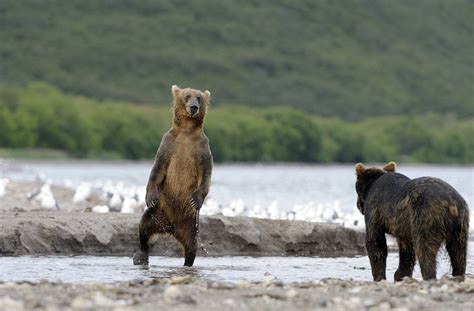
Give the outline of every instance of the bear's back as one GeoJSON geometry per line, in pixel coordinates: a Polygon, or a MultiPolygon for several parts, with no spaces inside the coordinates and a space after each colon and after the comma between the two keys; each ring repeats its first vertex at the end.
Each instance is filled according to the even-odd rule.
{"type": "Polygon", "coordinates": [[[407,191],[410,196],[412,201],[420,201],[438,203],[445,205],[454,205],[462,209],[467,209],[467,204],[460,194],[448,183],[438,178],[432,177],[421,177],[409,181],[407,185],[407,191]]]}
{"type": "Polygon", "coordinates": [[[400,201],[404,198],[406,194],[407,184],[410,180],[406,175],[393,172],[386,172],[376,180],[370,189],[367,199],[367,204],[366,209],[370,214],[370,210],[379,210],[383,209],[391,214],[395,213],[400,201]]]}

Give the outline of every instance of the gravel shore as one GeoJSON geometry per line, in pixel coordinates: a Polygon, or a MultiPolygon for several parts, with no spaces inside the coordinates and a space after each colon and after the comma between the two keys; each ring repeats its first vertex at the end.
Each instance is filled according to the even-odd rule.
{"type": "Polygon", "coordinates": [[[167,310],[315,310],[321,309],[337,310],[474,310],[474,276],[469,276],[464,283],[457,283],[446,278],[433,282],[422,282],[412,279],[407,279],[399,283],[380,282],[376,283],[329,279],[308,283],[283,284],[268,274],[261,282],[255,283],[242,282],[238,284],[211,282],[194,278],[190,274],[166,279],[149,280],[144,282],[132,282],[113,284],[67,284],[44,281],[37,284],[25,283],[0,283],[0,309],[5,310],[167,310]]]}

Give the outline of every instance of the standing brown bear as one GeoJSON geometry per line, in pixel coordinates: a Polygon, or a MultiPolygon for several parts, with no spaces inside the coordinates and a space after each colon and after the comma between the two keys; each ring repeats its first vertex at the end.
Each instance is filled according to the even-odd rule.
{"type": "Polygon", "coordinates": [[[173,84],[172,88],[173,102],[173,124],[170,130],[164,134],[155,158],[154,164],[150,174],[146,190],[146,203],[148,208],[144,213],[139,225],[139,237],[140,249],[134,254],[133,261],[135,265],[142,264],[148,264],[148,256],[152,241],[157,234],[171,234],[180,242],[184,249],[185,266],[192,266],[196,255],[199,211],[210,188],[211,177],[213,162],[208,139],[203,131],[203,125],[210,98],[210,92],[186,88],[182,89],[173,84]]]}
{"type": "Polygon", "coordinates": [[[375,168],[366,168],[360,162],[355,168],[357,177],[356,190],[358,195],[357,206],[361,213],[365,216],[366,228],[366,245],[372,269],[373,281],[379,281],[386,278],[386,265],[387,249],[385,233],[391,234],[397,239],[399,250],[399,266],[394,276],[395,281],[399,281],[406,276],[412,276],[416,258],[419,262],[423,280],[436,279],[436,261],[439,248],[444,242],[450,258],[453,276],[460,280],[464,279],[466,267],[467,246],[469,227],[469,212],[467,204],[458,192],[447,183],[437,178],[427,177],[412,179],[395,172],[396,163],[390,161],[383,169],[375,168]]]}

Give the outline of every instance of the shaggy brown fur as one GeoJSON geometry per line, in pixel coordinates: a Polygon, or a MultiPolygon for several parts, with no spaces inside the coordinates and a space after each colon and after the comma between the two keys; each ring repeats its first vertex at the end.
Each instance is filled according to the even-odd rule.
{"type": "Polygon", "coordinates": [[[139,227],[140,250],[134,254],[134,264],[147,264],[150,245],[156,234],[171,234],[183,245],[185,260],[184,266],[192,266],[196,255],[197,247],[197,224],[199,211],[209,190],[212,170],[212,157],[208,140],[203,131],[203,124],[210,98],[210,91],[204,92],[188,88],[182,89],[175,85],[172,87],[174,115],[172,128],[163,137],[155,158],[155,162],[150,174],[147,186],[146,201],[148,208],[143,215],[139,227]]]}
{"type": "Polygon", "coordinates": [[[383,169],[373,168],[367,168],[361,163],[357,164],[355,168],[357,177],[356,190],[358,195],[357,206],[365,217],[366,227],[366,245],[372,269],[374,281],[379,281],[387,278],[385,273],[387,252],[385,233],[390,234],[396,238],[399,246],[399,266],[394,276],[395,281],[399,281],[406,276],[412,276],[414,266],[417,257],[420,264],[423,280],[436,279],[436,258],[439,249],[444,242],[451,261],[453,275],[463,281],[466,268],[467,244],[469,228],[469,212],[467,204],[458,192],[447,183],[437,178],[427,177],[412,179],[395,172],[395,163],[391,162],[385,165],[383,169]]]}

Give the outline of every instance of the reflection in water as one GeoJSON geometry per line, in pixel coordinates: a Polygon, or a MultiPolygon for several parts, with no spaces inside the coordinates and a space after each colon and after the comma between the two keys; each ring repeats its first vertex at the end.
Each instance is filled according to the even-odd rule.
{"type": "Polygon", "coordinates": [[[143,271],[143,275],[145,279],[168,279],[172,277],[189,276],[196,279],[205,279],[204,275],[200,272],[198,268],[194,267],[161,267],[158,269],[155,267],[146,266],[142,267],[138,267],[138,269],[143,271]]]}
{"type": "MultiPolygon", "coordinates": [[[[344,257],[332,258],[302,257],[247,257],[243,256],[227,257],[197,257],[194,267],[182,267],[182,258],[154,256],[150,257],[150,265],[146,267],[132,265],[132,259],[125,257],[110,257],[88,256],[65,257],[51,256],[22,256],[18,257],[0,257],[0,281],[28,281],[37,282],[42,279],[54,280],[75,283],[128,281],[154,279],[164,279],[176,276],[190,275],[195,279],[226,282],[253,281],[261,281],[267,272],[286,283],[312,281],[328,278],[335,278],[371,281],[371,276],[369,260],[366,256],[349,258],[344,257]]],[[[398,264],[398,254],[390,252],[387,263],[387,274],[388,280],[393,281],[393,276],[398,264]]],[[[450,271],[449,261],[445,252],[440,252],[438,263],[438,278],[450,271]]],[[[474,242],[470,242],[467,270],[469,274],[474,274],[474,242]]],[[[414,277],[421,279],[419,266],[415,267],[414,277]]]]}

